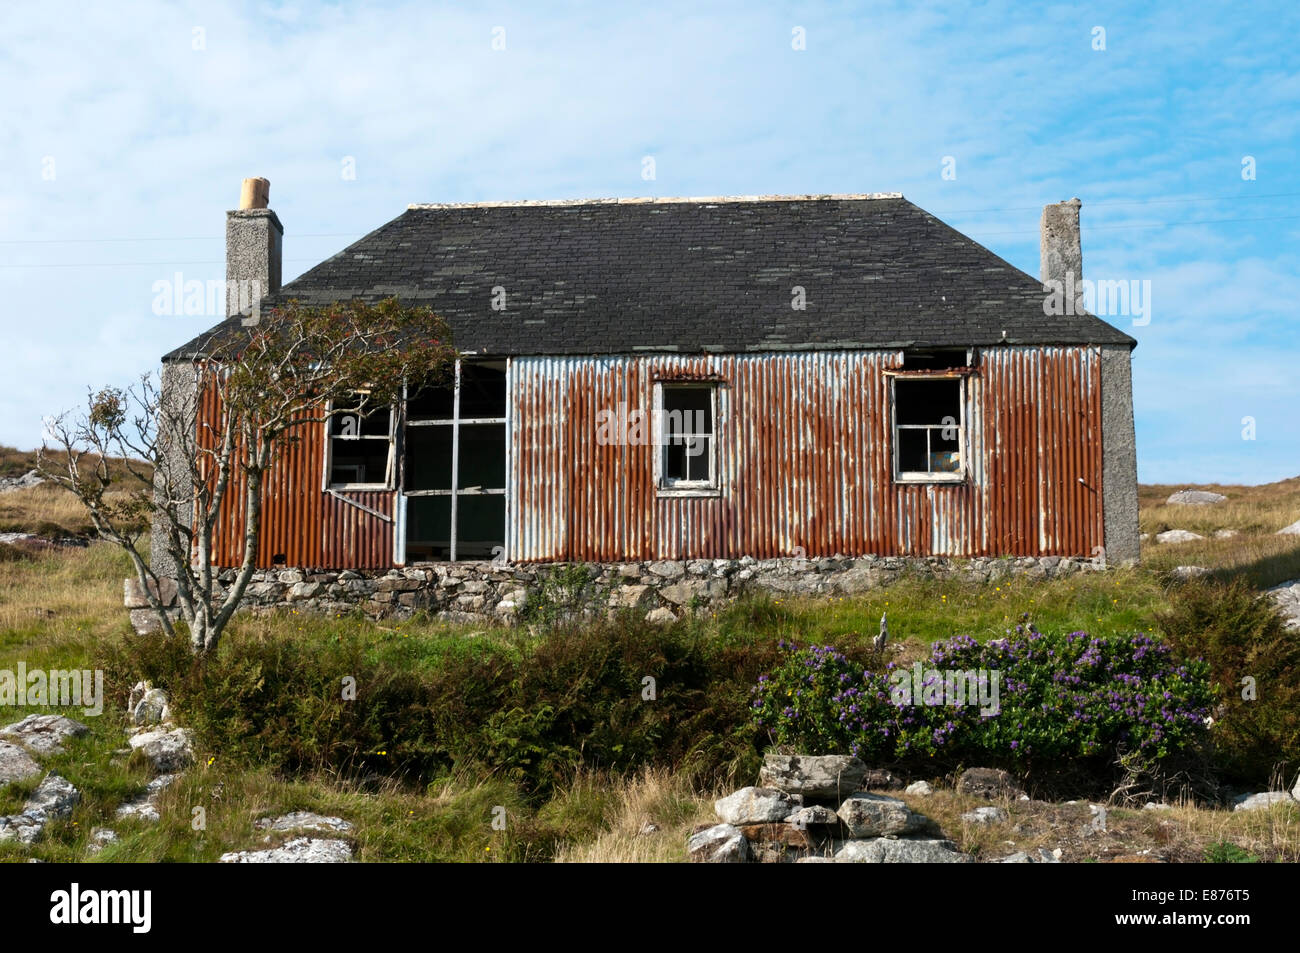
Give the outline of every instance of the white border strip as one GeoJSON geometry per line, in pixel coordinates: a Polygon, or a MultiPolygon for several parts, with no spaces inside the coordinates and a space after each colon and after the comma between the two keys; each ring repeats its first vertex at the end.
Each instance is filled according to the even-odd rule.
{"type": "Polygon", "coordinates": [[[853,201],[903,198],[902,192],[783,195],[718,196],[688,197],[653,197],[520,200],[459,203],[413,203],[408,205],[408,209],[417,210],[520,207],[560,207],[590,205],[694,204],[818,201],[853,201]]]}

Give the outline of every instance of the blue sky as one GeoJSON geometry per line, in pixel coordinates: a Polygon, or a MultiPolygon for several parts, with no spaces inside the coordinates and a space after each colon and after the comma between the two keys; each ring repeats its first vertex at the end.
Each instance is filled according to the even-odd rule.
{"type": "Polygon", "coordinates": [[[1134,356],[1139,475],[1144,482],[1267,482],[1300,473],[1300,165],[1300,13],[1293,3],[1030,4],[501,4],[125,3],[97,5],[7,2],[0,12],[0,244],[0,444],[37,446],[42,416],[78,405],[88,386],[128,382],[220,316],[155,316],[154,282],[223,277],[224,219],[246,175],[271,179],[271,204],[285,224],[286,281],[417,202],[552,198],[898,191],[1033,275],[1038,275],[1038,216],[1043,203],[1081,197],[1085,277],[1151,282],[1150,324],[1112,319],[1140,342],[1134,356]],[[643,156],[655,157],[655,180],[642,179],[643,156]],[[1255,419],[1255,440],[1242,439],[1244,417],[1255,419]],[[1245,156],[1254,157],[1255,179],[1242,178],[1245,156]],[[807,48],[792,48],[798,26],[807,48]]]}

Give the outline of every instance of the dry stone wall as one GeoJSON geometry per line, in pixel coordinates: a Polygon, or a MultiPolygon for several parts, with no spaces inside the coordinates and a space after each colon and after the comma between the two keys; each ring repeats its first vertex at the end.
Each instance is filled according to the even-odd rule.
{"type": "MultiPolygon", "coordinates": [[[[1097,561],[1055,556],[1042,557],[953,559],[864,556],[855,558],[698,560],[583,564],[505,564],[486,562],[459,562],[381,571],[318,571],[299,569],[258,571],[246,591],[245,606],[258,613],[287,608],[318,614],[346,613],[359,610],[372,617],[406,617],[422,609],[451,622],[518,621],[528,600],[548,599],[587,609],[629,609],[644,613],[652,621],[668,622],[696,609],[715,607],[753,590],[782,595],[853,595],[886,586],[905,575],[987,582],[1019,576],[1038,580],[1104,568],[1097,561]],[[583,573],[591,578],[579,587],[573,581],[583,573]]],[[[138,627],[148,625],[151,615],[137,584],[127,580],[126,602],[138,627]]],[[[219,579],[227,585],[234,581],[234,571],[225,571],[219,579]]]]}

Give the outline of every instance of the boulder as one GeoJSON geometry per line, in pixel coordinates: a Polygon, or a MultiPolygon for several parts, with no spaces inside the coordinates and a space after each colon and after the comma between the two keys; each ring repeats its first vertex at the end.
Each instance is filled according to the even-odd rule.
{"type": "Polygon", "coordinates": [[[0,842],[12,839],[26,845],[34,843],[44,828],[46,819],[40,815],[30,815],[25,813],[11,816],[0,816],[0,842]]]}
{"type": "Polygon", "coordinates": [[[955,850],[949,842],[940,840],[878,838],[870,840],[855,840],[845,843],[836,853],[834,858],[837,863],[970,863],[972,858],[955,850]]]}
{"type": "MultiPolygon", "coordinates": [[[[141,585],[137,577],[129,577],[124,580],[124,607],[131,609],[144,609],[151,607],[146,591],[141,585]]],[[[176,581],[169,578],[162,578],[158,581],[148,580],[148,593],[152,595],[164,606],[172,606],[176,604],[178,589],[176,581]]]]}
{"type": "Polygon", "coordinates": [[[751,860],[751,854],[748,842],[739,828],[728,824],[719,824],[696,833],[689,838],[687,848],[691,862],[722,863],[741,863],[751,860]]]}
{"type": "Polygon", "coordinates": [[[1203,539],[1204,537],[1199,534],[1190,531],[1179,529],[1172,529],[1156,534],[1156,541],[1161,544],[1183,543],[1203,539]]]}
{"type": "Polygon", "coordinates": [[[1214,538],[1224,539],[1225,538],[1233,538],[1240,535],[1239,531],[1231,528],[1225,528],[1214,531],[1214,538]]]}
{"type": "Polygon", "coordinates": [[[669,609],[665,607],[661,607],[652,610],[646,614],[645,619],[646,622],[657,625],[666,625],[671,624],[677,621],[676,615],[669,609]]]}
{"type": "Polygon", "coordinates": [[[859,758],[842,755],[827,755],[819,756],[766,754],[758,781],[764,787],[799,795],[808,800],[838,803],[849,794],[865,787],[866,766],[859,758]]]}
{"type": "Polygon", "coordinates": [[[740,829],[745,839],[753,843],[769,846],[775,845],[781,847],[802,850],[811,849],[814,845],[814,838],[807,829],[784,823],[742,825],[740,829]]]}
{"type": "Polygon", "coordinates": [[[729,825],[736,826],[784,821],[803,805],[801,796],[769,788],[751,786],[739,790],[730,795],[715,802],[715,811],[720,820],[729,825]]]}
{"type": "Polygon", "coordinates": [[[1300,519],[1278,531],[1278,535],[1300,535],[1300,519]]]}
{"type": "Polygon", "coordinates": [[[903,801],[883,795],[860,792],[851,796],[842,803],[837,813],[851,836],[855,838],[869,838],[906,833],[921,829],[926,823],[926,818],[911,811],[903,801]]]}
{"type": "Polygon", "coordinates": [[[194,757],[189,735],[185,728],[171,728],[164,726],[132,736],[129,740],[130,747],[141,752],[155,770],[161,773],[172,773],[183,769],[193,762],[194,757]]]}
{"type": "Polygon", "coordinates": [[[793,813],[785,822],[798,829],[803,830],[813,827],[824,827],[839,824],[839,818],[835,811],[828,807],[821,805],[813,805],[799,809],[793,813]]]}
{"type": "Polygon", "coordinates": [[[1211,570],[1205,567],[1190,565],[1180,565],[1171,570],[1171,575],[1175,578],[1184,581],[1205,576],[1210,574],[1211,570]]]}
{"type": "Polygon", "coordinates": [[[905,794],[913,796],[928,796],[933,794],[933,789],[928,782],[921,780],[908,785],[904,792],[905,794]]]}
{"type": "Polygon", "coordinates": [[[67,717],[55,715],[31,715],[21,720],[6,726],[0,730],[0,735],[16,740],[39,755],[59,754],[63,752],[62,743],[65,739],[86,734],[89,730],[87,726],[67,717]]]}
{"type": "Polygon", "coordinates": [[[117,808],[116,815],[118,819],[138,820],[147,823],[157,822],[160,818],[157,802],[158,795],[178,778],[178,774],[163,774],[153,779],[147,784],[145,793],[124,803],[117,808]]]}
{"type": "Polygon", "coordinates": [[[68,817],[80,799],[80,792],[67,780],[56,773],[51,772],[38,786],[24,805],[24,814],[39,814],[49,819],[68,817]]]}
{"type": "Polygon", "coordinates": [[[335,839],[318,839],[299,837],[288,841],[280,847],[263,850],[233,852],[222,854],[218,862],[225,863],[344,863],[352,861],[353,849],[346,841],[335,839]]]}
{"type": "Polygon", "coordinates": [[[681,562],[675,561],[658,561],[650,564],[648,568],[648,572],[665,579],[676,579],[685,575],[685,568],[681,562]]]}
{"type": "Polygon", "coordinates": [[[142,726],[150,726],[157,725],[169,720],[171,713],[167,696],[161,689],[149,688],[131,710],[131,721],[133,725],[142,726]]]}
{"type": "Polygon", "coordinates": [[[972,768],[963,772],[957,783],[957,793],[989,799],[1004,797],[1018,798],[1023,792],[1008,773],[1002,769],[972,768]]]}
{"type": "Polygon", "coordinates": [[[609,603],[612,608],[641,608],[653,602],[653,590],[651,586],[642,584],[634,584],[618,587],[611,593],[609,603]]]}
{"type": "Polygon", "coordinates": [[[1210,505],[1220,503],[1228,500],[1226,496],[1214,492],[1201,490],[1181,490],[1174,493],[1165,502],[1170,505],[1210,505]]]}
{"type": "Polygon", "coordinates": [[[1277,803],[1296,803],[1290,794],[1284,791],[1272,791],[1246,795],[1234,799],[1234,811],[1249,811],[1266,809],[1277,803]]]}
{"type": "Polygon", "coordinates": [[[17,745],[6,742],[0,741],[0,786],[33,777],[40,772],[40,768],[27,751],[17,745]]]}
{"type": "Polygon", "coordinates": [[[263,818],[254,823],[258,830],[285,832],[301,830],[322,833],[347,833],[353,831],[353,825],[342,818],[330,816],[323,816],[312,812],[296,811],[276,818],[263,818]]]}
{"type": "Polygon", "coordinates": [[[993,806],[983,806],[962,814],[961,819],[969,823],[982,824],[1000,823],[1008,820],[1008,814],[1005,809],[993,806]]]}

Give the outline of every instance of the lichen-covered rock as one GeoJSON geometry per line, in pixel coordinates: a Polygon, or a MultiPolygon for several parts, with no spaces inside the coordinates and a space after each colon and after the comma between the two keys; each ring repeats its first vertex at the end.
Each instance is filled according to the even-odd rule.
{"type": "Polygon", "coordinates": [[[1249,811],[1267,809],[1275,804],[1284,803],[1296,804],[1296,800],[1286,791],[1270,791],[1241,796],[1235,799],[1233,811],[1249,811]]]}
{"type": "Polygon", "coordinates": [[[735,826],[785,821],[793,813],[803,806],[802,797],[774,789],[750,786],[739,790],[715,802],[715,812],[723,823],[735,826]]]}
{"type": "Polygon", "coordinates": [[[983,806],[962,814],[961,819],[969,823],[984,824],[1000,823],[1008,820],[1008,814],[1006,810],[1000,807],[990,806],[983,806]]]}
{"type": "Polygon", "coordinates": [[[89,730],[86,725],[64,716],[52,715],[31,715],[21,720],[0,728],[1,735],[19,742],[39,755],[47,755],[63,753],[62,742],[70,737],[76,737],[86,734],[89,730]]]}
{"type": "Polygon", "coordinates": [[[38,786],[24,805],[24,814],[39,814],[51,819],[68,817],[80,800],[80,793],[71,782],[56,773],[51,772],[38,786]]]}
{"type": "Polygon", "coordinates": [[[722,863],[741,863],[751,860],[751,854],[748,842],[739,828],[728,824],[719,824],[694,834],[689,838],[687,848],[691,862],[722,863]]]}
{"type": "Polygon", "coordinates": [[[763,787],[800,795],[807,800],[838,803],[849,794],[862,789],[867,767],[859,758],[842,755],[825,755],[821,756],[766,754],[758,779],[763,787]]]}
{"type": "Polygon", "coordinates": [[[903,801],[883,795],[860,792],[846,799],[841,805],[837,813],[851,836],[855,838],[869,838],[900,834],[921,829],[926,823],[926,818],[911,811],[903,801]]]}
{"type": "Polygon", "coordinates": [[[296,811],[276,818],[263,818],[255,822],[255,827],[260,830],[283,832],[299,830],[326,833],[345,833],[353,831],[353,825],[340,817],[324,816],[312,812],[296,811]]]}
{"type": "Polygon", "coordinates": [[[787,819],[787,823],[796,828],[803,829],[822,827],[826,827],[839,824],[839,818],[835,811],[823,805],[812,805],[797,810],[787,819]]]}
{"type": "Polygon", "coordinates": [[[27,751],[18,745],[0,741],[0,786],[33,777],[40,772],[40,767],[27,751]]]}
{"type": "Polygon", "coordinates": [[[182,770],[194,761],[194,757],[189,734],[184,728],[163,727],[132,736],[129,740],[130,747],[139,751],[157,772],[170,773],[182,770]]]}
{"type": "Polygon", "coordinates": [[[316,839],[303,837],[292,839],[279,847],[262,850],[231,852],[221,855],[219,862],[224,863],[344,863],[352,861],[353,849],[346,841],[335,839],[316,839]]]}
{"type": "Polygon", "coordinates": [[[834,858],[837,863],[967,863],[972,861],[970,857],[955,850],[950,843],[940,840],[922,840],[879,838],[871,840],[856,840],[845,843],[836,853],[834,858]]]}
{"type": "Polygon", "coordinates": [[[933,788],[928,782],[921,780],[908,785],[904,793],[911,796],[928,796],[933,794],[933,788]]]}
{"type": "Polygon", "coordinates": [[[1190,531],[1179,529],[1172,529],[1156,534],[1156,541],[1161,544],[1183,543],[1203,539],[1204,537],[1199,534],[1190,531]]]}
{"type": "Polygon", "coordinates": [[[1228,498],[1224,495],[1209,491],[1199,490],[1180,490],[1168,497],[1166,503],[1170,505],[1212,505],[1226,501],[1228,498]]]}
{"type": "Polygon", "coordinates": [[[151,726],[161,724],[169,719],[171,714],[167,695],[159,688],[149,688],[131,710],[131,723],[138,726],[151,726]]]}

